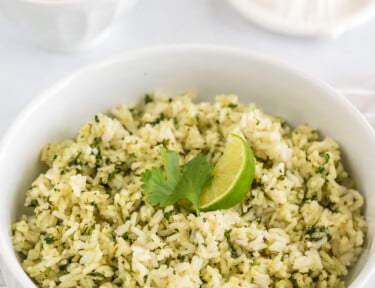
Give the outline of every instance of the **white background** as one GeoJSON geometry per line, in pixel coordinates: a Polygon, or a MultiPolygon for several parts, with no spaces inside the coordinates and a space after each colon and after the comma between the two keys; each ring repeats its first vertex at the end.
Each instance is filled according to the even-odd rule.
{"type": "MultiPolygon", "coordinates": [[[[57,80],[78,68],[86,64],[131,50],[150,46],[180,43],[206,43],[233,46],[259,51],[284,61],[321,79],[338,88],[359,88],[375,82],[375,21],[345,34],[340,38],[333,41],[325,39],[297,38],[278,35],[261,29],[249,23],[238,15],[225,0],[139,0],[138,5],[128,14],[123,16],[115,23],[111,32],[105,40],[93,50],[67,54],[57,54],[42,50],[30,43],[24,35],[0,16],[0,137],[19,112],[34,96],[57,80]]],[[[372,106],[362,103],[367,113],[372,106]]],[[[354,95],[354,100],[361,104],[360,99],[354,95]]],[[[366,99],[373,104],[372,98],[366,99]]]]}

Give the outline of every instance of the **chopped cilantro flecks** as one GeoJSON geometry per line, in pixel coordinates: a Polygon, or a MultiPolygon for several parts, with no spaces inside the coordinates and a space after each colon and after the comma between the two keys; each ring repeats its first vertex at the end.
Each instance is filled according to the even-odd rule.
{"type": "Polygon", "coordinates": [[[146,94],[144,99],[144,103],[147,104],[153,102],[153,98],[148,94],[146,94]]]}
{"type": "Polygon", "coordinates": [[[256,119],[256,125],[258,126],[260,124],[260,120],[258,119],[256,119]]]}
{"type": "Polygon", "coordinates": [[[100,122],[99,117],[98,115],[95,115],[95,122],[99,123],[100,122]]]}
{"type": "Polygon", "coordinates": [[[56,239],[55,240],[54,236],[50,235],[46,235],[48,236],[45,236],[44,240],[46,244],[52,244],[56,239]]]}
{"type": "Polygon", "coordinates": [[[328,241],[332,240],[332,235],[329,233],[326,234],[327,238],[327,242],[328,241]]]}
{"type": "Polygon", "coordinates": [[[93,227],[91,226],[85,226],[81,233],[81,235],[85,235],[86,236],[91,234],[92,230],[93,227]]]}
{"type": "Polygon", "coordinates": [[[59,264],[59,269],[62,270],[66,270],[68,265],[71,264],[74,257],[75,256],[70,256],[66,258],[67,259],[62,260],[60,266],[59,264]]]}
{"type": "Polygon", "coordinates": [[[36,199],[32,199],[34,200],[31,200],[29,204],[28,203],[27,207],[32,207],[33,208],[37,206],[38,205],[38,201],[36,199]]]}
{"type": "Polygon", "coordinates": [[[94,145],[95,147],[100,146],[98,145],[102,142],[102,138],[100,137],[95,137],[94,140],[94,145]]]}
{"type": "Polygon", "coordinates": [[[76,165],[78,164],[78,160],[80,156],[82,153],[83,152],[79,152],[76,156],[77,157],[75,157],[68,162],[68,166],[76,165]]]}
{"type": "Polygon", "coordinates": [[[231,257],[234,258],[238,258],[240,256],[237,251],[233,245],[231,241],[231,231],[232,231],[230,228],[229,230],[225,230],[224,235],[224,236],[226,239],[227,240],[229,249],[231,253],[231,257]]]}
{"type": "Polygon", "coordinates": [[[225,230],[224,235],[225,238],[229,241],[230,241],[230,235],[232,230],[230,228],[229,230],[225,230]]]}
{"type": "Polygon", "coordinates": [[[161,113],[160,113],[159,117],[155,120],[155,124],[158,124],[165,119],[165,116],[163,112],[161,113]]]}
{"type": "Polygon", "coordinates": [[[122,236],[123,239],[125,240],[129,240],[129,233],[127,232],[125,232],[122,236]]]}
{"type": "Polygon", "coordinates": [[[226,106],[232,109],[236,108],[238,105],[234,103],[230,103],[226,106]]]}
{"type": "Polygon", "coordinates": [[[252,181],[252,186],[250,186],[254,189],[259,187],[263,187],[264,185],[259,179],[257,182],[257,179],[254,179],[253,183],[252,181]]]}
{"type": "Polygon", "coordinates": [[[101,273],[93,271],[93,272],[88,273],[87,275],[94,276],[94,277],[99,276],[103,276],[101,273]]]}
{"type": "Polygon", "coordinates": [[[165,119],[165,115],[162,111],[159,115],[160,116],[153,121],[147,122],[148,123],[154,126],[154,125],[158,124],[165,119]]]}
{"type": "Polygon", "coordinates": [[[116,175],[122,171],[121,167],[116,166],[114,170],[115,171],[113,171],[109,174],[108,179],[109,181],[113,179],[116,175]]]}
{"type": "Polygon", "coordinates": [[[172,215],[173,215],[174,211],[173,210],[166,212],[164,215],[164,216],[168,221],[172,215]]]}
{"type": "Polygon", "coordinates": [[[310,235],[315,232],[316,228],[315,226],[311,226],[307,228],[309,229],[306,230],[306,234],[310,234],[310,235]]]}
{"type": "Polygon", "coordinates": [[[164,139],[160,142],[157,143],[160,145],[160,143],[163,147],[167,149],[168,147],[167,146],[169,145],[170,141],[169,139],[164,139]]]}
{"type": "Polygon", "coordinates": [[[325,169],[321,166],[319,167],[315,170],[316,173],[321,174],[324,170],[325,169]]]}
{"type": "Polygon", "coordinates": [[[234,258],[238,258],[240,256],[237,251],[234,247],[235,246],[231,245],[229,246],[231,253],[231,257],[234,258]]]}
{"type": "Polygon", "coordinates": [[[328,163],[330,158],[330,154],[326,153],[324,154],[325,162],[328,163]]]}
{"type": "Polygon", "coordinates": [[[320,226],[312,226],[308,227],[305,233],[307,239],[311,241],[316,242],[321,240],[325,238],[329,241],[332,239],[332,235],[330,234],[329,230],[326,226],[322,225],[320,226]]]}

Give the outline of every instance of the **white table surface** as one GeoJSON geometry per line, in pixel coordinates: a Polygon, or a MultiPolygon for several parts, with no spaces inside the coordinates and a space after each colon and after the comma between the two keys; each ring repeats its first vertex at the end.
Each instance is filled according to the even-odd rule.
{"type": "MultiPolygon", "coordinates": [[[[57,54],[39,49],[29,42],[20,31],[0,16],[0,137],[21,109],[36,95],[42,90],[65,75],[83,65],[134,49],[158,45],[181,43],[204,43],[234,46],[259,51],[284,61],[321,79],[338,88],[359,88],[375,82],[375,21],[345,34],[337,40],[298,38],[282,36],[261,29],[252,25],[242,18],[227,4],[226,0],[141,0],[132,12],[117,21],[108,37],[93,50],[67,54],[57,54]]],[[[351,98],[369,112],[375,112],[375,107],[366,104],[354,94],[351,98]]],[[[367,287],[375,287],[375,279],[367,287]]],[[[3,285],[0,277],[0,287],[3,285]]]]}

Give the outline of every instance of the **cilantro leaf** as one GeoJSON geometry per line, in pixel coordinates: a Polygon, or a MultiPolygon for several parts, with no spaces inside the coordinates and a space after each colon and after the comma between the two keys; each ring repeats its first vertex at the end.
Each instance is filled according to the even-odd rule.
{"type": "Polygon", "coordinates": [[[188,162],[183,168],[183,175],[179,186],[178,193],[184,198],[189,200],[193,203],[193,207],[198,213],[199,209],[199,200],[201,193],[206,186],[211,182],[212,176],[213,164],[207,161],[206,156],[199,155],[188,162]]]}
{"type": "Polygon", "coordinates": [[[160,150],[163,162],[163,169],[154,167],[150,170],[147,170],[141,175],[142,187],[146,196],[146,200],[149,204],[164,207],[174,204],[181,199],[185,199],[190,201],[195,211],[199,213],[199,199],[203,189],[212,181],[212,176],[213,164],[207,161],[206,157],[202,155],[197,156],[180,168],[179,163],[179,158],[177,153],[173,151],[167,150],[162,146],[160,150]]]}

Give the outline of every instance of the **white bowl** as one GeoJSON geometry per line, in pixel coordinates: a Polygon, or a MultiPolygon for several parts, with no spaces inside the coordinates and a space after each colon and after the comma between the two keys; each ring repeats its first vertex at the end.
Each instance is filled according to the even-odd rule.
{"type": "Polygon", "coordinates": [[[366,216],[369,226],[366,247],[359,261],[351,271],[348,280],[352,287],[363,287],[375,270],[374,234],[375,230],[375,202],[373,190],[375,186],[375,138],[373,130],[363,116],[345,99],[324,83],[276,61],[257,54],[236,49],[207,46],[172,46],[131,53],[84,68],[58,83],[34,100],[21,114],[6,134],[0,147],[0,181],[1,185],[0,202],[0,255],[4,261],[9,287],[35,287],[31,280],[23,270],[12,247],[10,226],[22,212],[25,191],[32,181],[41,172],[38,160],[41,147],[48,142],[61,140],[74,135],[80,126],[96,114],[122,103],[137,102],[146,93],[158,88],[171,95],[189,91],[198,91],[202,100],[209,100],[218,93],[236,93],[242,102],[255,102],[267,112],[284,116],[291,124],[306,123],[319,128],[323,134],[332,136],[341,144],[344,156],[352,174],[366,199],[366,216]]]}
{"type": "Polygon", "coordinates": [[[375,0],[270,0],[229,0],[230,4],[243,16],[254,23],[270,30],[284,34],[299,36],[306,36],[336,38],[345,32],[370,21],[375,15],[375,0]]]}
{"type": "Polygon", "coordinates": [[[129,10],[135,4],[137,0],[0,0],[0,11],[13,22],[36,43],[40,46],[55,51],[67,51],[87,49],[103,38],[118,14],[129,10]]]}

